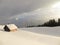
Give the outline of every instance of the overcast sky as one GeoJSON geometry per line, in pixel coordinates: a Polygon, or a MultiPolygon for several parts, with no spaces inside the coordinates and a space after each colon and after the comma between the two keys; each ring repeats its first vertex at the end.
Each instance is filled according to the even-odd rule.
{"type": "Polygon", "coordinates": [[[39,8],[45,7],[49,5],[54,2],[56,1],[54,0],[0,0],[0,18],[5,17],[7,17],[15,15],[22,13],[27,12],[38,9],[39,8]]]}
{"type": "MultiPolygon", "coordinates": [[[[26,19],[26,18],[30,20],[31,17],[31,20],[32,20],[32,17],[33,19],[38,20],[39,19],[41,20],[41,19],[44,19],[45,16],[46,16],[46,13],[47,13],[47,16],[49,18],[49,16],[48,15],[51,11],[50,9],[48,9],[53,3],[60,1],[60,0],[0,0],[0,24],[2,24],[5,23],[6,21],[8,22],[7,20],[13,20],[13,19],[16,19],[19,18],[20,19],[21,17],[25,17],[21,19],[26,19]],[[27,18],[28,17],[28,14],[30,18],[27,18]],[[46,9],[45,9],[46,8],[46,9]],[[47,12],[48,12],[48,13],[47,12]],[[33,15],[33,16],[32,16],[33,15]],[[45,15],[45,16],[44,15],[45,15]],[[41,17],[41,18],[40,17],[41,17]]],[[[42,22],[40,21],[40,22],[42,22]]]]}

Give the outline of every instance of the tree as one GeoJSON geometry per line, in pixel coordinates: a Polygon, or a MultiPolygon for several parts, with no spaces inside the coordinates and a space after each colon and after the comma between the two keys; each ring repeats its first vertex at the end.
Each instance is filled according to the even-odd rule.
{"type": "Polygon", "coordinates": [[[58,26],[60,26],[60,17],[58,20],[58,26]]]}
{"type": "Polygon", "coordinates": [[[53,20],[50,20],[42,25],[47,26],[51,26],[49,27],[57,26],[57,21],[56,23],[55,19],[51,19],[53,20]]]}

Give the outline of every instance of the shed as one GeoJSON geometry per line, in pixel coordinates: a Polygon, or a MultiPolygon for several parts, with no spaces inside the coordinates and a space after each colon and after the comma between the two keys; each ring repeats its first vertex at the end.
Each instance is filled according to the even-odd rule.
{"type": "Polygon", "coordinates": [[[9,25],[5,25],[4,30],[8,32],[13,31],[11,32],[17,31],[18,27],[14,24],[7,24],[9,25]]]}

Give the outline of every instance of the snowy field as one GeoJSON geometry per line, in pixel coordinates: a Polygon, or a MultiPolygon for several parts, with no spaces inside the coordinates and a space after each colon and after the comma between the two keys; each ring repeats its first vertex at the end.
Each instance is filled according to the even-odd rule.
{"type": "Polygon", "coordinates": [[[36,33],[49,35],[56,36],[60,37],[60,27],[59,26],[57,27],[39,27],[27,28],[19,28],[22,30],[28,31],[36,33]]]}
{"type": "Polygon", "coordinates": [[[33,28],[21,28],[17,30],[19,31],[13,32],[5,32],[1,30],[0,33],[0,45],[60,45],[60,27],[52,27],[54,28],[48,27],[36,27],[38,28],[35,27],[33,28]]]}

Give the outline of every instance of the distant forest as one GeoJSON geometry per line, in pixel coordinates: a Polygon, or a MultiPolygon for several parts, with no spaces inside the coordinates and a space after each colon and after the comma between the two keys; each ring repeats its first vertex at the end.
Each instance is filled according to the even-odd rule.
{"type": "Polygon", "coordinates": [[[56,19],[52,19],[48,21],[41,25],[33,26],[34,25],[30,26],[26,26],[29,27],[51,27],[60,26],[60,19],[59,17],[58,22],[54,20],[56,19]]]}

